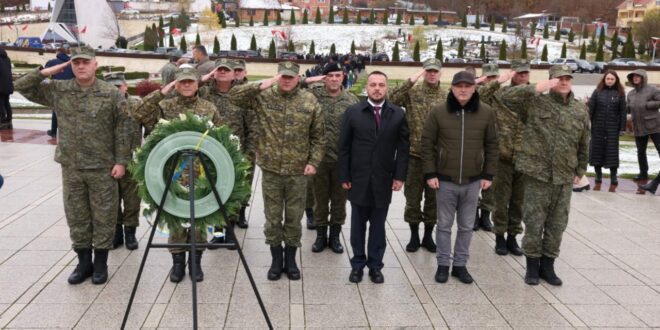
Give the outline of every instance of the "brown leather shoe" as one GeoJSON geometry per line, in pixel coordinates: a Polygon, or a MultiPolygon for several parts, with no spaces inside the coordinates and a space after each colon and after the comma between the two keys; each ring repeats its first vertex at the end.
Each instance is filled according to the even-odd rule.
{"type": "MultiPolygon", "coordinates": [[[[648,183],[648,179],[640,179],[636,181],[638,183],[638,187],[640,185],[644,185],[648,183]]],[[[646,190],[639,188],[638,188],[636,192],[636,194],[642,195],[646,194],[646,190]]]]}
{"type": "Polygon", "coordinates": [[[593,191],[600,191],[601,189],[601,184],[600,182],[596,182],[594,185],[593,191]]]}
{"type": "Polygon", "coordinates": [[[611,183],[609,187],[609,188],[608,192],[612,192],[612,193],[616,192],[617,186],[618,188],[618,183],[611,183]]]}

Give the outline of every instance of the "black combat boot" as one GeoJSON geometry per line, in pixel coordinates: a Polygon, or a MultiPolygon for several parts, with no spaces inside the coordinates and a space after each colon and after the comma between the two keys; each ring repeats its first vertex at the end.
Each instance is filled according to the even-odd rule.
{"type": "Polygon", "coordinates": [[[495,250],[496,254],[501,255],[508,255],[507,242],[505,238],[504,235],[498,235],[500,234],[496,235],[496,241],[495,250]]]}
{"type": "Polygon", "coordinates": [[[170,281],[176,283],[180,282],[183,278],[185,276],[185,272],[186,256],[185,252],[178,253],[172,253],[173,265],[170,274],[170,281]]]}
{"type": "Polygon", "coordinates": [[[126,248],[130,250],[134,250],[138,249],[138,242],[135,235],[136,233],[136,227],[128,226],[124,226],[124,232],[126,248]]]}
{"type": "Polygon", "coordinates": [[[122,224],[116,224],[115,231],[112,243],[113,247],[113,249],[115,249],[124,244],[124,237],[123,228],[122,224]]]}
{"type": "Polygon", "coordinates": [[[244,229],[248,228],[248,223],[245,215],[246,211],[246,206],[242,206],[240,210],[239,217],[237,223],[238,227],[244,229]]]}
{"type": "Polygon", "coordinates": [[[318,226],[316,227],[317,235],[316,239],[312,246],[312,252],[318,253],[323,251],[327,245],[328,241],[327,233],[328,227],[326,226],[318,226]]]}
{"type": "Polygon", "coordinates": [[[516,235],[509,234],[507,235],[506,246],[507,250],[516,256],[520,256],[524,255],[522,250],[519,246],[516,239],[516,235]]]}
{"type": "MultiPolygon", "coordinates": [[[[195,258],[195,273],[196,271],[195,278],[196,282],[200,282],[204,280],[204,275],[203,271],[201,267],[201,262],[203,251],[196,251],[195,258]]],[[[192,269],[192,264],[191,260],[192,260],[190,252],[189,253],[189,263],[188,261],[189,274],[192,281],[193,275],[192,269]]]]}
{"type": "Polygon", "coordinates": [[[473,281],[473,279],[469,273],[466,267],[467,266],[452,266],[451,276],[458,278],[459,281],[465,284],[471,284],[473,281]]]}
{"type": "Polygon", "coordinates": [[[272,281],[279,280],[284,269],[283,262],[283,249],[281,245],[277,245],[272,247],[271,245],[270,250],[272,258],[272,263],[267,275],[268,279],[272,281]]]}
{"type": "Polygon", "coordinates": [[[92,249],[74,249],[77,255],[78,259],[78,264],[75,269],[68,278],[68,282],[71,284],[79,284],[83,282],[88,278],[92,276],[94,271],[92,263],[92,249]]]}
{"type": "Polygon", "coordinates": [[[316,225],[314,224],[313,217],[313,209],[311,208],[307,208],[305,209],[306,219],[306,225],[308,230],[312,230],[316,229],[316,225]]]}
{"type": "Polygon", "coordinates": [[[435,253],[437,248],[432,236],[434,225],[432,224],[425,223],[424,228],[424,233],[421,245],[423,247],[429,251],[435,253]]]}
{"type": "Polygon", "coordinates": [[[540,280],[539,272],[540,264],[540,258],[535,258],[526,256],[526,272],[524,280],[526,284],[531,285],[538,285],[540,280]]]}
{"type": "Polygon", "coordinates": [[[490,218],[490,211],[481,208],[481,212],[479,225],[484,231],[488,231],[488,232],[492,231],[492,224],[490,218]]]}
{"type": "Polygon", "coordinates": [[[301,276],[300,271],[296,263],[296,256],[297,246],[290,246],[286,245],[285,248],[285,270],[289,279],[292,280],[300,280],[301,276]]]}
{"type": "Polygon", "coordinates": [[[108,278],[107,264],[108,254],[108,249],[94,249],[93,271],[92,282],[94,284],[102,284],[106,282],[108,278]]]}
{"type": "MultiPolygon", "coordinates": [[[[225,231],[225,236],[216,236],[214,235],[212,239],[208,242],[210,243],[215,244],[220,244],[225,243],[227,234],[225,231]]],[[[217,226],[214,227],[214,232],[218,232],[216,233],[222,232],[223,229],[217,226]]],[[[221,248],[218,246],[208,246],[207,248],[210,250],[215,250],[221,248]]]]}
{"type": "Polygon", "coordinates": [[[479,229],[480,223],[479,208],[477,208],[476,215],[475,214],[475,219],[473,227],[473,231],[478,231],[479,229]]]}
{"type": "Polygon", "coordinates": [[[562,285],[562,281],[556,274],[554,270],[554,263],[555,259],[543,255],[540,260],[539,277],[545,280],[549,284],[554,286],[558,286],[562,285]]]}
{"type": "Polygon", "coordinates": [[[420,247],[419,228],[419,224],[417,223],[409,223],[409,225],[411,232],[410,241],[406,246],[406,251],[411,252],[416,252],[420,247]]]}
{"type": "Polygon", "coordinates": [[[343,253],[343,247],[341,243],[340,237],[341,231],[341,225],[331,225],[330,228],[330,233],[328,241],[328,244],[330,248],[334,253],[338,253],[339,254],[343,253]]]}
{"type": "Polygon", "coordinates": [[[658,173],[658,174],[655,179],[654,179],[650,182],[646,184],[640,185],[638,186],[640,190],[641,189],[650,192],[653,194],[655,194],[660,183],[660,173],[658,173]]]}

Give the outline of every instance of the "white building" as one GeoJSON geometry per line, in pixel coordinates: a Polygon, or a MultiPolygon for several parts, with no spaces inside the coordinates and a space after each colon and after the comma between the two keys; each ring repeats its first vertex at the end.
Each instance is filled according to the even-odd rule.
{"type": "Polygon", "coordinates": [[[119,35],[119,26],[115,15],[106,1],[107,0],[56,0],[53,6],[53,12],[50,23],[43,35],[42,39],[46,41],[65,41],[71,43],[82,42],[94,48],[102,47],[107,48],[115,44],[116,39],[119,35]]]}

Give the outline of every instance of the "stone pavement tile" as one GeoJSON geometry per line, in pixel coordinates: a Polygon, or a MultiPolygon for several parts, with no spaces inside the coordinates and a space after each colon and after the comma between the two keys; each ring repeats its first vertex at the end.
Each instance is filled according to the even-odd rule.
{"type": "Polygon", "coordinates": [[[351,267],[350,261],[345,253],[337,254],[327,249],[320,253],[316,253],[309,251],[304,251],[301,253],[302,261],[300,266],[304,268],[325,267],[329,265],[335,265],[338,267],[351,267]]]}
{"type": "Polygon", "coordinates": [[[557,287],[551,286],[544,283],[544,287],[548,290],[563,303],[575,305],[584,304],[597,304],[601,305],[608,304],[616,304],[616,302],[607,295],[600,289],[593,285],[572,285],[565,282],[563,286],[557,287]]]}
{"type": "Polygon", "coordinates": [[[61,238],[49,237],[38,237],[31,242],[22,249],[25,250],[36,250],[40,251],[61,250],[67,251],[71,249],[71,243],[69,240],[65,240],[61,238]]]}
{"type": "Polygon", "coordinates": [[[406,252],[405,254],[408,258],[415,269],[437,269],[437,260],[435,254],[430,253],[423,251],[420,248],[420,251],[414,253],[406,252]]]}
{"type": "Polygon", "coordinates": [[[656,328],[660,328],[660,305],[631,305],[625,306],[625,308],[649,326],[656,328]]]}
{"type": "MultiPolygon", "coordinates": [[[[312,305],[305,305],[305,326],[308,328],[325,328],[330,327],[337,328],[344,327],[348,328],[357,327],[367,327],[368,325],[366,314],[363,305],[353,302],[353,304],[312,305]]],[[[350,304],[350,301],[345,302],[350,304]]]]}
{"type": "MultiPolygon", "coordinates": [[[[170,303],[166,309],[159,325],[160,326],[170,327],[182,329],[185,328],[191,328],[193,323],[192,306],[190,303],[170,303]]],[[[218,329],[224,326],[228,305],[226,304],[212,304],[200,303],[197,307],[198,326],[201,328],[211,328],[218,329]]]]}
{"type": "MultiPolygon", "coordinates": [[[[265,320],[259,305],[255,299],[255,302],[243,303],[231,303],[229,307],[228,315],[225,323],[225,327],[230,328],[236,328],[263,329],[267,328],[265,320]]],[[[271,322],[276,329],[284,329],[289,328],[290,320],[290,311],[289,304],[274,304],[266,303],[265,307],[271,322]]]]}
{"type": "Polygon", "coordinates": [[[352,283],[346,284],[334,284],[312,283],[304,282],[303,287],[304,303],[307,305],[314,305],[321,304],[325,305],[334,304],[341,304],[353,302],[361,302],[360,293],[358,290],[358,286],[352,283]]]}
{"type": "MultiPolygon", "coordinates": [[[[205,280],[201,282],[197,282],[197,299],[198,303],[228,304],[229,302],[232,288],[232,283],[221,283],[209,281],[205,278],[205,280]]],[[[192,303],[192,286],[188,276],[186,279],[178,284],[172,295],[171,300],[172,302],[183,303],[192,303]]]]}
{"type": "Polygon", "coordinates": [[[47,304],[31,303],[24,308],[13,320],[8,326],[8,328],[73,328],[88,308],[90,304],[66,304],[62,303],[52,304],[47,304]]]}
{"type": "MultiPolygon", "coordinates": [[[[631,267],[637,269],[660,269],[660,256],[647,253],[645,254],[617,254],[616,257],[618,259],[622,262],[631,267]]],[[[654,235],[658,236],[658,233],[654,233],[654,235]]]]}
{"type": "Polygon", "coordinates": [[[644,284],[625,271],[620,269],[613,269],[604,271],[595,269],[578,269],[577,271],[579,272],[588,279],[592,282],[597,285],[639,285],[644,284]]]}
{"type": "MultiPolygon", "coordinates": [[[[420,302],[413,288],[408,284],[388,284],[387,278],[385,284],[375,285],[364,285],[360,284],[359,287],[360,295],[364,304],[381,304],[385,303],[398,304],[419,304],[420,302]]],[[[364,281],[370,281],[366,273],[364,281]]]]}
{"type": "Polygon", "coordinates": [[[660,306],[660,294],[647,286],[600,286],[600,289],[622,305],[653,305],[660,306]]]}
{"type": "Polygon", "coordinates": [[[642,327],[646,325],[641,321],[623,307],[618,305],[568,305],[567,307],[573,311],[587,326],[594,327],[642,327]]]}
{"type": "MultiPolygon", "coordinates": [[[[113,277],[105,286],[98,296],[97,301],[105,303],[127,303],[130,297],[134,284],[134,279],[127,281],[118,280],[113,277]]],[[[134,303],[154,303],[160,292],[163,286],[163,279],[159,281],[151,280],[141,280],[138,286],[136,294],[134,299],[134,303]]]]}
{"type": "Polygon", "coordinates": [[[0,267],[0,282],[13,282],[18,280],[26,282],[35,282],[41,278],[50,268],[51,266],[42,265],[40,266],[21,266],[2,264],[0,267]]]}
{"type": "Polygon", "coordinates": [[[0,282],[0,303],[13,303],[30,288],[33,284],[33,282],[21,281],[16,281],[12,282],[0,282]]]}
{"type": "Polygon", "coordinates": [[[537,327],[570,327],[571,325],[567,320],[562,317],[560,313],[555,310],[551,305],[529,305],[525,304],[519,305],[496,305],[496,307],[507,322],[515,328],[524,327],[534,328],[537,327]]]}
{"type": "MultiPolygon", "coordinates": [[[[76,325],[75,329],[87,330],[88,329],[120,329],[126,309],[126,303],[93,303],[76,325]]],[[[126,329],[139,329],[145,321],[152,304],[137,304],[133,303],[126,325],[126,329]]]]}
{"type": "Polygon", "coordinates": [[[67,267],[34,298],[34,303],[45,304],[57,304],[61,303],[68,304],[91,304],[103,289],[106,285],[96,285],[91,282],[91,278],[80,284],[76,285],[72,285],[67,282],[67,279],[71,271],[73,271],[73,267],[67,267]]]}
{"type": "MultiPolygon", "coordinates": [[[[289,304],[290,301],[289,296],[289,284],[288,280],[281,280],[277,282],[266,283],[257,285],[257,288],[264,303],[281,304],[289,304]]],[[[249,303],[257,304],[257,300],[255,294],[251,285],[247,284],[239,285],[235,283],[231,296],[230,304],[240,303],[238,304],[249,303]]]]}
{"type": "Polygon", "coordinates": [[[4,235],[0,233],[0,250],[5,250],[16,251],[22,248],[28,244],[33,240],[37,233],[27,236],[14,236],[4,235]]]}
{"type": "MultiPolygon", "coordinates": [[[[272,283],[275,282],[267,279],[267,273],[270,267],[254,267],[250,266],[251,274],[254,280],[257,284],[266,283],[272,283]]],[[[250,281],[244,269],[241,264],[237,272],[235,280],[236,284],[245,285],[250,285],[250,281]]],[[[301,274],[304,282],[307,278],[305,277],[308,272],[306,269],[302,269],[301,274]]],[[[287,274],[282,274],[285,279],[287,274]]]]}
{"type": "Polygon", "coordinates": [[[64,225],[54,225],[43,232],[38,236],[41,237],[53,237],[65,239],[69,239],[70,235],[68,226],[64,225]]]}
{"type": "Polygon", "coordinates": [[[156,328],[158,325],[167,307],[167,304],[152,304],[148,314],[145,319],[143,325],[142,323],[143,328],[156,328]]]}
{"type": "Polygon", "coordinates": [[[382,304],[376,304],[364,305],[370,327],[399,327],[432,327],[431,323],[420,304],[392,304],[385,302],[382,304]]]}
{"type": "Polygon", "coordinates": [[[304,305],[302,304],[291,303],[289,304],[290,316],[290,327],[293,329],[300,328],[304,328],[305,324],[304,305]]]}
{"type": "Polygon", "coordinates": [[[650,279],[655,285],[660,285],[660,269],[639,269],[638,271],[643,275],[650,279]]]}
{"type": "Polygon", "coordinates": [[[264,239],[263,238],[259,239],[248,238],[243,241],[241,246],[243,250],[246,254],[254,252],[269,252],[269,247],[268,245],[264,243],[264,239]]]}
{"type": "Polygon", "coordinates": [[[578,269],[618,269],[619,267],[600,255],[592,254],[584,254],[566,253],[561,255],[559,260],[562,260],[572,267],[578,269]]]}
{"type": "MultiPolygon", "coordinates": [[[[594,284],[586,277],[576,270],[565,264],[554,267],[557,274],[562,280],[565,285],[576,286],[590,286],[594,284]]],[[[549,286],[548,284],[541,280],[542,285],[549,286]]],[[[522,281],[524,277],[524,272],[521,276],[522,281]]]]}
{"type": "MultiPolygon", "coordinates": [[[[303,268],[301,272],[303,282],[313,284],[351,284],[348,280],[351,270],[351,268],[341,267],[328,267],[318,268],[315,267],[311,268],[303,268]]],[[[402,273],[403,273],[400,269],[392,268],[388,268],[383,271],[385,278],[389,279],[388,275],[385,271],[391,270],[390,274],[394,274],[397,270],[402,273]]]]}
{"type": "MultiPolygon", "coordinates": [[[[411,281],[410,280],[403,271],[401,267],[383,267],[381,271],[385,279],[384,284],[388,285],[391,284],[404,284],[409,285],[411,281]]],[[[375,285],[377,286],[382,285],[371,282],[368,276],[368,268],[364,268],[364,278],[360,285],[362,286],[371,285],[375,285]]],[[[346,277],[347,283],[348,281],[348,274],[346,277]]]]}
{"type": "Polygon", "coordinates": [[[68,251],[31,251],[21,250],[9,259],[2,264],[5,265],[28,266],[37,266],[42,265],[51,266],[56,264],[68,251]]]}
{"type": "Polygon", "coordinates": [[[497,285],[481,284],[479,286],[484,293],[493,304],[498,305],[543,305],[548,303],[533,287],[523,283],[517,284],[508,283],[510,284],[497,285]]]}
{"type": "MultiPolygon", "coordinates": [[[[303,290],[303,285],[302,281],[290,281],[289,293],[290,303],[291,305],[296,304],[301,305],[301,307],[304,303],[303,290]]],[[[298,310],[302,313],[304,313],[304,308],[300,310],[298,310]]]]}
{"type": "MultiPolygon", "coordinates": [[[[1,263],[10,258],[13,254],[17,252],[17,250],[14,250],[0,249],[0,263],[1,263]]],[[[0,241],[4,240],[4,238],[0,238],[0,241]]]]}
{"type": "Polygon", "coordinates": [[[466,305],[489,305],[491,304],[486,296],[477,285],[467,285],[460,283],[462,284],[435,284],[426,286],[429,293],[436,305],[440,306],[457,304],[466,305]]]}
{"type": "Polygon", "coordinates": [[[488,304],[486,305],[458,305],[454,304],[452,305],[443,305],[439,306],[439,310],[450,328],[461,326],[482,327],[503,326],[507,326],[507,322],[502,317],[493,305],[488,304]]]}
{"type": "Polygon", "coordinates": [[[432,324],[435,329],[449,329],[445,321],[437,307],[434,303],[423,303],[422,306],[424,309],[432,324]]]}

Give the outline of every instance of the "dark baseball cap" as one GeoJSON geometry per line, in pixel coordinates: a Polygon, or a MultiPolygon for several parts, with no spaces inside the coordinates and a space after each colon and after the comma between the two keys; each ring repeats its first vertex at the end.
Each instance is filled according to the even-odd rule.
{"type": "Polygon", "coordinates": [[[336,62],[332,62],[334,63],[329,63],[324,66],[323,71],[323,75],[327,75],[328,73],[340,71],[341,72],[343,72],[343,67],[340,63],[336,62]]]}
{"type": "Polygon", "coordinates": [[[454,75],[452,81],[452,85],[456,85],[460,83],[464,83],[472,85],[475,85],[475,76],[471,72],[465,71],[460,71],[454,75]]]}

